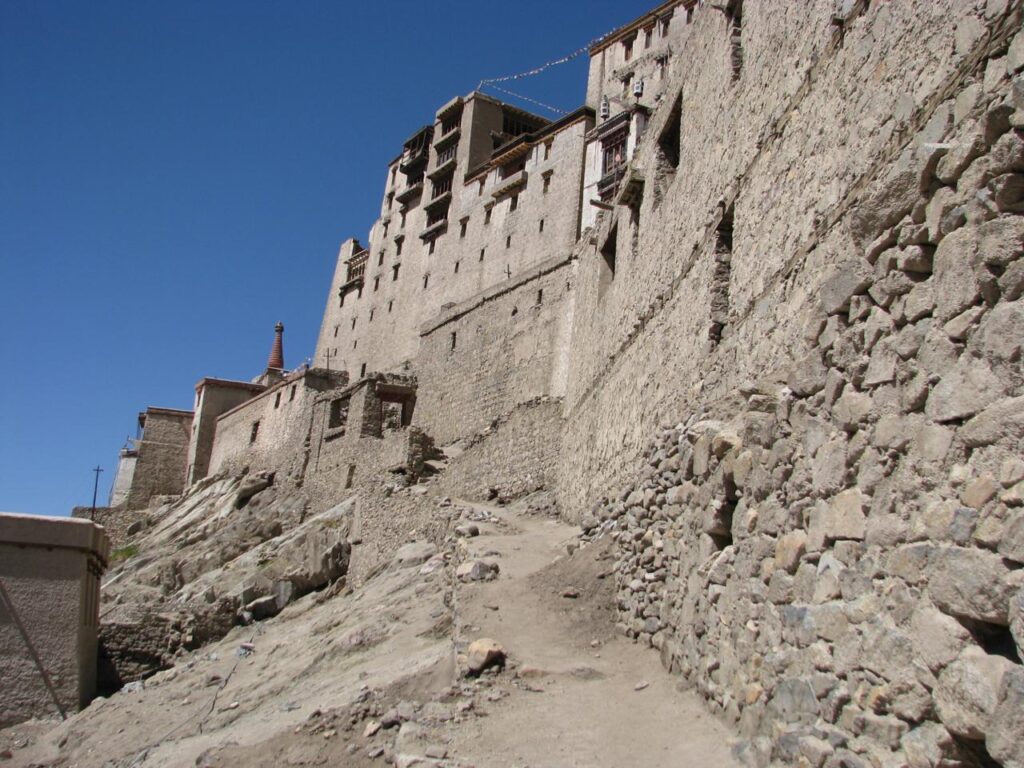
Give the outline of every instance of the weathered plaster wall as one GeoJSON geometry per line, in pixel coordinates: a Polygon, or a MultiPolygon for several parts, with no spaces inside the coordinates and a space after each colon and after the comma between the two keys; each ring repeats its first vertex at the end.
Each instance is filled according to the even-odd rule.
{"type": "Polygon", "coordinates": [[[33,717],[57,717],[61,711],[71,714],[89,702],[95,691],[99,588],[99,577],[106,563],[109,548],[101,528],[86,521],[0,514],[0,681],[0,728],[33,717]]]}
{"type": "Polygon", "coordinates": [[[261,385],[242,382],[205,378],[196,385],[196,399],[187,460],[187,473],[186,484],[190,485],[207,476],[215,437],[218,417],[250,399],[266,388],[261,385]]]}
{"type": "Polygon", "coordinates": [[[278,384],[219,417],[211,456],[209,474],[221,472],[236,473],[247,467],[251,471],[276,471],[289,478],[301,477],[304,472],[304,445],[309,437],[311,407],[319,393],[344,380],[345,374],[334,371],[330,373],[322,369],[308,369],[291,374],[278,384]]]}

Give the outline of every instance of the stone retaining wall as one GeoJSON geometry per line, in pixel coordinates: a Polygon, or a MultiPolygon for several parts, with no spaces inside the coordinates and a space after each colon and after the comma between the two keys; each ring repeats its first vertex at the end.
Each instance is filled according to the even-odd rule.
{"type": "Polygon", "coordinates": [[[981,77],[933,109],[928,136],[872,183],[835,228],[863,245],[859,255],[832,266],[809,312],[794,319],[801,340],[764,375],[706,397],[692,394],[681,424],[658,429],[637,480],[584,518],[584,528],[616,536],[619,627],[631,637],[659,649],[664,665],[698,688],[713,709],[738,725],[744,741],[738,752],[752,765],[875,766],[1024,766],[1024,399],[1024,73],[1024,34],[980,65],[981,77]]]}

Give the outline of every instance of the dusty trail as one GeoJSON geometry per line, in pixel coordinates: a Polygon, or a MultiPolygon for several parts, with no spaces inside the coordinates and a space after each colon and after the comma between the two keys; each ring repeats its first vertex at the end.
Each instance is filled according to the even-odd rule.
{"type": "Polygon", "coordinates": [[[492,514],[498,523],[480,525],[482,535],[468,541],[470,555],[500,552],[501,577],[494,581],[460,586],[458,606],[467,640],[479,635],[495,638],[505,645],[517,664],[518,681],[496,687],[509,695],[493,706],[491,716],[470,721],[451,732],[451,752],[476,766],[519,767],[592,766],[596,768],[630,766],[668,767],[733,766],[727,730],[709,715],[693,694],[676,691],[675,681],[664,672],[655,652],[643,651],[614,632],[610,580],[597,578],[612,562],[601,558],[603,547],[595,546],[567,557],[566,544],[576,541],[577,529],[550,519],[526,516],[501,508],[468,504],[492,514]]]}

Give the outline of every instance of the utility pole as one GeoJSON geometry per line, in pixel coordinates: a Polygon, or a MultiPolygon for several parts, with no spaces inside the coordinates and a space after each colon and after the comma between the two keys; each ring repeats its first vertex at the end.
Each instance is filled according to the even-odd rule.
{"type": "Polygon", "coordinates": [[[104,470],[98,465],[92,470],[95,474],[94,489],[91,512],[91,520],[95,521],[96,502],[97,498],[99,474],[104,470]]]}

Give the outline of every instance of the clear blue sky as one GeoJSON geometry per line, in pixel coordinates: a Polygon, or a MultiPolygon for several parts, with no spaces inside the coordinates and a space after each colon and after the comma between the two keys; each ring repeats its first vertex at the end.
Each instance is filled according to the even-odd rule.
{"type": "MultiPolygon", "coordinates": [[[[0,511],[59,514],[91,501],[93,465],[101,465],[100,501],[106,500],[120,447],[146,405],[191,409],[194,383],[204,375],[247,379],[262,372],[277,319],[284,322],[286,363],[291,368],[312,354],[339,242],[350,236],[365,238],[379,206],[388,161],[400,151],[402,142],[452,96],[470,92],[480,79],[523,71],[565,54],[648,10],[657,0],[522,0],[512,5],[465,0],[370,2],[195,2],[0,0],[0,300],[4,373],[0,389],[0,511]]],[[[581,104],[585,94],[585,56],[512,88],[567,111],[581,104]]]]}

